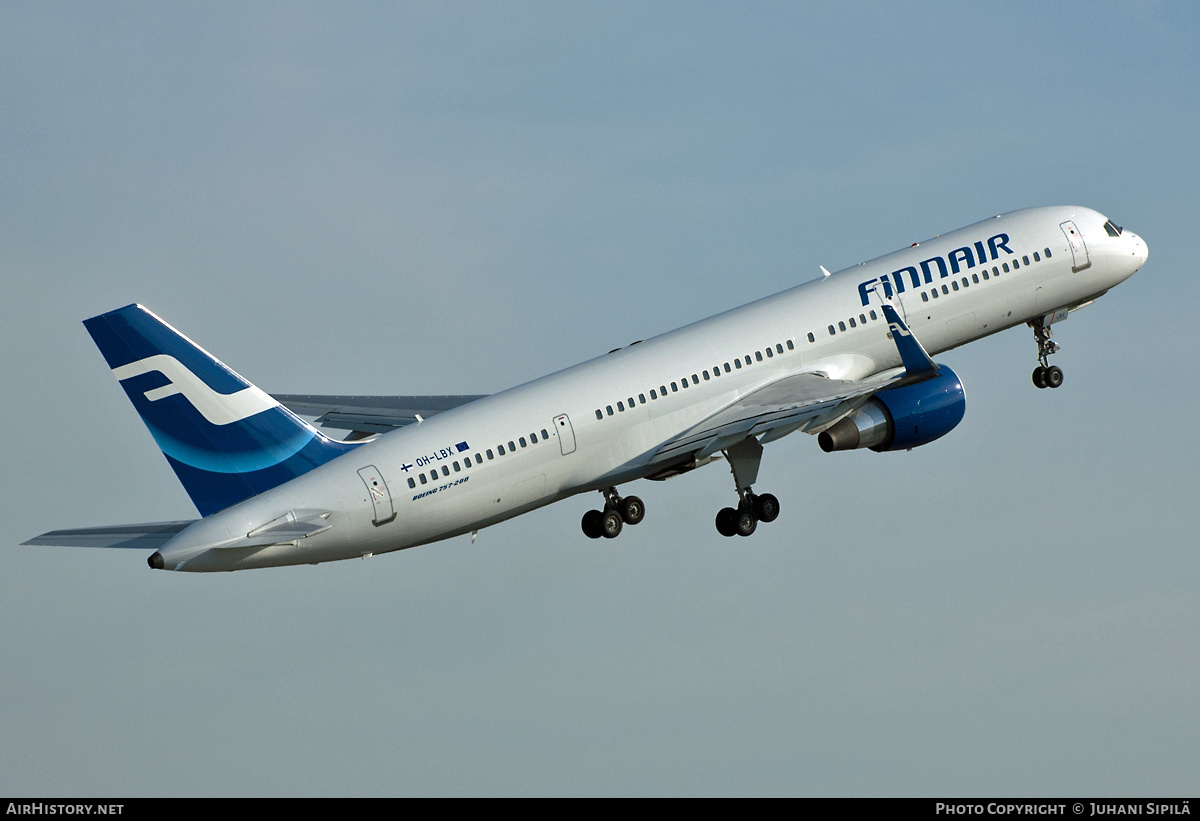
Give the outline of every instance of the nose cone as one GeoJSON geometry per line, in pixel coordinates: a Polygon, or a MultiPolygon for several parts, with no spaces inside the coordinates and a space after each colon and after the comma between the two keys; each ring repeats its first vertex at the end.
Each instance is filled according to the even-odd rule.
{"type": "Polygon", "coordinates": [[[1126,232],[1129,241],[1131,245],[1131,253],[1136,262],[1136,268],[1139,269],[1144,265],[1148,258],[1148,247],[1146,242],[1138,235],[1131,232],[1126,232]]]}

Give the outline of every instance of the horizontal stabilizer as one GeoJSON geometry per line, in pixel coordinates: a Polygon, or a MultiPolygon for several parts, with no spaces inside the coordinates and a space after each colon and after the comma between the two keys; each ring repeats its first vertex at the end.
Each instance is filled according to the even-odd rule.
{"type": "Polygon", "coordinates": [[[437,414],[470,403],[486,395],[377,396],[303,395],[272,394],[273,398],[293,412],[301,416],[314,417],[321,427],[353,431],[365,434],[382,433],[429,418],[437,414]]]}
{"type": "Polygon", "coordinates": [[[156,550],[197,520],[168,522],[136,524],[51,531],[21,543],[25,545],[35,545],[156,550]]]}

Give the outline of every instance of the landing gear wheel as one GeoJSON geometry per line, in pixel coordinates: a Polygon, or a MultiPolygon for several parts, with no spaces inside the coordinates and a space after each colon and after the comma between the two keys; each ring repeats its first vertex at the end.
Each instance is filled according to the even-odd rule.
{"type": "Polygon", "coordinates": [[[742,506],[736,512],[736,523],[735,527],[737,535],[744,537],[748,537],[754,533],[758,524],[758,520],[753,511],[749,506],[742,506]]]}
{"type": "Polygon", "coordinates": [[[729,537],[736,535],[737,531],[737,525],[738,511],[732,508],[727,507],[720,510],[716,517],[716,527],[718,531],[722,536],[729,537]]]}
{"type": "Polygon", "coordinates": [[[1040,389],[1043,389],[1047,387],[1046,375],[1047,369],[1040,365],[1035,368],[1032,374],[1032,380],[1034,385],[1040,389]]]}
{"type": "Polygon", "coordinates": [[[603,535],[602,512],[597,510],[589,510],[583,515],[581,524],[583,532],[588,538],[597,539],[603,535]]]}
{"type": "Polygon", "coordinates": [[[621,515],[617,510],[609,509],[602,512],[600,521],[601,525],[602,535],[606,538],[612,539],[619,535],[622,529],[623,523],[621,515]]]}
{"type": "Polygon", "coordinates": [[[645,507],[641,499],[635,496],[629,496],[622,499],[619,506],[620,515],[624,523],[631,526],[636,525],[642,521],[645,515],[645,507]]]}
{"type": "Polygon", "coordinates": [[[1063,383],[1063,371],[1057,366],[1051,366],[1045,369],[1044,376],[1044,382],[1046,387],[1053,388],[1058,388],[1063,383]]]}
{"type": "Polygon", "coordinates": [[[758,520],[765,523],[769,523],[773,521],[778,517],[780,510],[778,499],[772,494],[755,495],[753,502],[754,513],[758,520]]]}

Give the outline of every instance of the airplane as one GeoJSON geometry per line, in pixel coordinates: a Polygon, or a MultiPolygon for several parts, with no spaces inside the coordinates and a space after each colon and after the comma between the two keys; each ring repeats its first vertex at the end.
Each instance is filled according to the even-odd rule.
{"type": "Polygon", "coordinates": [[[192,572],[225,571],[364,558],[464,535],[578,494],[601,492],[604,506],[585,512],[580,525],[588,539],[611,538],[644,520],[646,505],[617,488],[638,479],[665,480],[722,459],[731,469],[737,501],[715,514],[720,535],[746,537],[781,513],[777,497],[754,490],[764,446],[795,431],[815,435],[824,452],[869,448],[877,452],[907,450],[942,438],[965,415],[965,388],[956,373],[930,356],[1024,323],[1032,329],[1037,347],[1036,388],[1059,388],[1064,374],[1047,359],[1058,350],[1051,328],[1137,272],[1148,258],[1146,241],[1090,208],[1038,207],[1005,213],[892,253],[812,281],[496,394],[483,396],[355,396],[267,395],[141,305],[131,305],[83,321],[85,326],[201,515],[196,520],[52,531],[24,544],[150,549],[150,568],[192,572]],[[317,429],[349,431],[341,440],[317,429]]]}

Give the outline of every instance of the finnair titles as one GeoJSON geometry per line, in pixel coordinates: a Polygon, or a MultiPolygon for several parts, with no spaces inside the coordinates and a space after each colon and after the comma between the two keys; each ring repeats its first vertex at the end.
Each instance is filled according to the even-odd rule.
{"type": "Polygon", "coordinates": [[[714,519],[719,535],[747,537],[780,515],[780,500],[754,488],[765,445],[791,433],[815,434],[821,450],[905,450],[932,442],[954,429],[965,413],[965,393],[959,376],[930,356],[1017,325],[1031,328],[1038,353],[1031,380],[1038,389],[1061,386],[1063,370],[1047,361],[1058,349],[1051,327],[1130,277],[1147,261],[1147,243],[1095,211],[1073,206],[1034,208],[1003,214],[810,282],[491,396],[384,396],[268,395],[242,378],[146,308],[133,304],[83,322],[202,517],[196,520],[51,531],[25,544],[112,547],[147,551],[151,568],[203,572],[325,562],[385,553],[470,533],[571,496],[599,492],[603,504],[584,513],[580,524],[587,538],[614,538],[647,515],[642,499],[619,490],[637,479],[665,480],[720,460],[731,470],[734,491],[714,519]]]}

